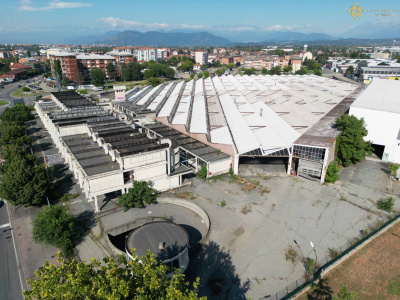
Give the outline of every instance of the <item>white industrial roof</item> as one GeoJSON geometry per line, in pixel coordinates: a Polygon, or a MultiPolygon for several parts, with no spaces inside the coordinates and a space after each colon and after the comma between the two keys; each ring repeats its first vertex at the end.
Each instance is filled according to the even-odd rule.
{"type": "Polygon", "coordinates": [[[143,105],[154,95],[159,94],[147,108],[154,111],[160,109],[156,117],[168,117],[173,125],[185,125],[190,134],[205,134],[211,143],[233,145],[236,153],[241,154],[253,155],[251,151],[256,150],[257,155],[267,155],[282,149],[288,149],[298,139],[346,97],[357,89],[357,85],[313,75],[304,75],[272,76],[268,75],[236,76],[229,75],[178,83],[171,92],[166,101],[161,101],[168,91],[168,86],[159,91],[155,87],[136,104],[143,105]]]}
{"type": "Polygon", "coordinates": [[[394,80],[377,79],[372,82],[356,100],[350,107],[356,107],[389,112],[396,113],[400,113],[400,81],[394,80]]]}

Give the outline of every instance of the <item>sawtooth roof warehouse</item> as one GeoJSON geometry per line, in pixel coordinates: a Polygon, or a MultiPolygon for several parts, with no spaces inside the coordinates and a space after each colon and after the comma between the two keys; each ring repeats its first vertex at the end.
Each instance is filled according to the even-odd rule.
{"type": "MultiPolygon", "coordinates": [[[[266,160],[278,157],[286,161],[288,174],[296,174],[323,182],[327,167],[334,158],[335,141],[339,133],[333,126],[335,120],[346,112],[362,90],[360,86],[312,75],[270,76],[233,76],[225,76],[181,82],[165,83],[157,87],[144,89],[131,96],[125,102],[113,104],[114,110],[131,118],[136,118],[147,131],[158,136],[175,138],[171,132],[190,137],[223,153],[230,155],[234,173],[238,172],[240,161],[254,158],[266,160]],[[159,123],[149,122],[149,118],[156,119],[159,123]]],[[[218,169],[217,173],[228,172],[229,166],[224,163],[225,170],[218,169]]],[[[209,169],[210,176],[216,175],[209,169]]]]}
{"type": "Polygon", "coordinates": [[[136,88],[127,92],[128,101],[113,102],[111,111],[106,110],[75,92],[52,93],[52,101],[36,103],[36,109],[45,126],[49,131],[56,145],[84,191],[89,201],[94,201],[98,211],[97,197],[109,193],[125,193],[132,184],[132,180],[151,180],[155,188],[161,191],[185,185],[189,173],[196,172],[206,164],[209,176],[228,172],[231,166],[237,174],[241,160],[257,159],[267,163],[272,159],[279,159],[285,162],[288,174],[296,174],[323,182],[328,164],[334,159],[335,140],[339,133],[333,126],[336,119],[346,112],[363,88],[356,85],[312,75],[272,76],[226,76],[188,81],[168,82],[155,87],[136,88]]]}

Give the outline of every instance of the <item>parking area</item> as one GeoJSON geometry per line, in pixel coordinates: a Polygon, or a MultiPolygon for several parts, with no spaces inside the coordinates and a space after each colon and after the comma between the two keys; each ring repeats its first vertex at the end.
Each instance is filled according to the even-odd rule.
{"type": "Polygon", "coordinates": [[[198,204],[209,214],[211,221],[211,232],[209,244],[191,258],[190,265],[187,274],[191,279],[199,275],[201,279],[200,291],[202,295],[206,295],[213,299],[256,299],[273,298],[275,294],[294,282],[303,278],[305,271],[301,258],[309,257],[314,259],[316,254],[318,262],[325,263],[329,256],[329,248],[344,249],[348,242],[360,236],[360,229],[364,230],[376,223],[386,220],[389,215],[376,207],[377,201],[390,195],[396,200],[395,209],[400,210],[398,182],[394,193],[390,193],[386,188],[390,177],[379,174],[387,165],[374,161],[364,161],[359,165],[340,171],[342,180],[333,185],[324,185],[298,177],[276,176],[269,176],[262,173],[250,173],[249,169],[245,180],[234,180],[227,175],[216,180],[206,181],[196,178],[191,185],[160,196],[169,198],[173,193],[177,197],[188,199],[198,204]],[[290,247],[299,253],[295,262],[287,260],[285,255],[290,247]],[[315,245],[316,253],[312,249],[310,241],[315,245]],[[221,208],[221,203],[227,204],[221,208]]]}

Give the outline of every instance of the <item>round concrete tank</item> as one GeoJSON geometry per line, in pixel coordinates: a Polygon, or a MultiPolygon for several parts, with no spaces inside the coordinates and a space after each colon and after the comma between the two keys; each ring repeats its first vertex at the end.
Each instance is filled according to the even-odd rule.
{"type": "Polygon", "coordinates": [[[129,259],[133,259],[131,249],[136,249],[136,255],[140,257],[147,254],[147,250],[150,250],[156,257],[159,260],[169,267],[167,274],[172,276],[174,268],[179,268],[182,274],[188,266],[189,260],[188,251],[189,237],[187,232],[182,226],[166,221],[160,221],[158,222],[151,222],[135,229],[127,236],[125,246],[126,253],[129,259]]]}

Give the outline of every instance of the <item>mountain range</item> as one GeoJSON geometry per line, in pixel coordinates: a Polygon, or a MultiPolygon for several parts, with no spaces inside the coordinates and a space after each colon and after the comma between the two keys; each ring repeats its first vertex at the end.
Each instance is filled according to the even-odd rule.
{"type": "Polygon", "coordinates": [[[192,33],[178,32],[171,32],[149,31],[144,33],[134,30],[126,30],[128,31],[119,32],[104,39],[95,41],[96,44],[107,44],[124,46],[125,45],[140,46],[138,45],[147,46],[223,46],[232,42],[225,38],[216,36],[206,32],[196,32],[192,33]]]}

